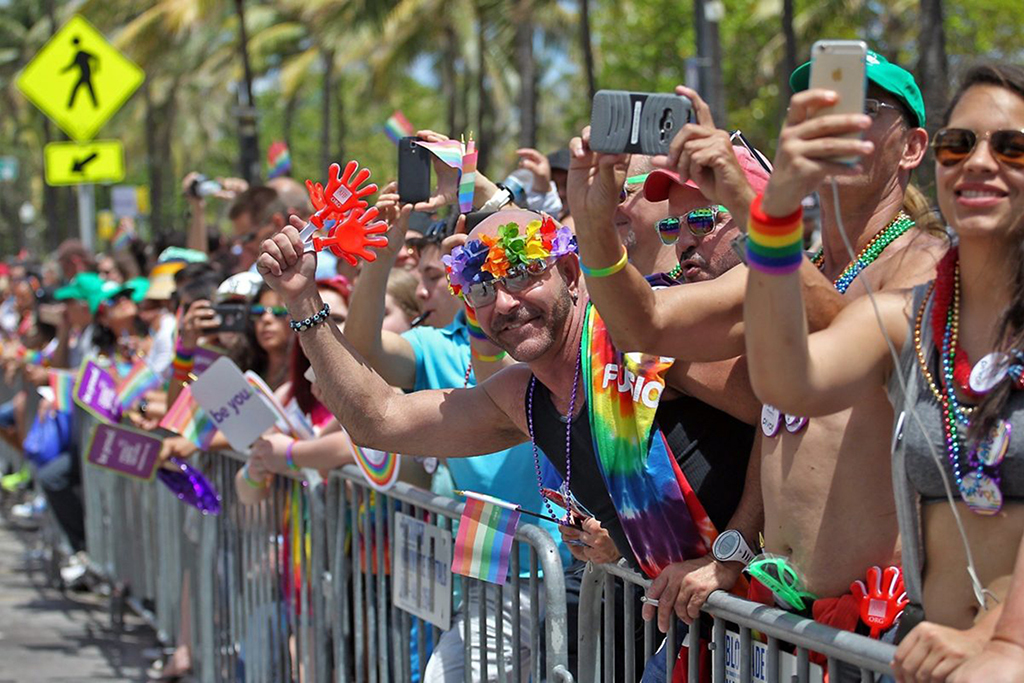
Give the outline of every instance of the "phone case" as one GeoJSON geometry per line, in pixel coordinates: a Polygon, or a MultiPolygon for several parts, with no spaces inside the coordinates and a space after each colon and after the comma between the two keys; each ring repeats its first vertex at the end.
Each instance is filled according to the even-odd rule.
{"type": "MultiPolygon", "coordinates": [[[[832,90],[838,93],[839,101],[835,106],[820,110],[813,116],[820,116],[828,114],[855,114],[864,112],[864,100],[867,86],[866,67],[867,45],[863,41],[823,40],[815,43],[812,47],[812,60],[809,87],[832,90]]],[[[855,163],[859,159],[853,158],[836,158],[840,163],[855,163]]],[[[843,137],[860,138],[864,136],[857,134],[850,134],[843,137]]]]}
{"type": "Polygon", "coordinates": [[[221,323],[216,329],[217,332],[241,332],[246,330],[246,320],[248,313],[248,307],[241,304],[220,304],[213,307],[215,312],[221,319],[221,323]]]}
{"type": "Polygon", "coordinates": [[[692,119],[692,104],[688,98],[679,95],[671,94],[602,90],[595,94],[592,106],[590,147],[595,151],[605,153],[631,153],[651,156],[668,153],[670,143],[680,128],[692,119]]]}
{"type": "Polygon", "coordinates": [[[404,137],[399,141],[398,150],[398,189],[401,203],[416,203],[426,201],[430,196],[430,185],[431,167],[430,152],[426,149],[413,143],[419,138],[413,137],[404,137]]]}

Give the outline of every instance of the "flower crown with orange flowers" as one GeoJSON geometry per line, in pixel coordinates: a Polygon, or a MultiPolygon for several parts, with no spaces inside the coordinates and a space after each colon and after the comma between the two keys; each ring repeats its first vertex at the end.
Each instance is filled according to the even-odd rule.
{"type": "Polygon", "coordinates": [[[558,226],[550,216],[543,215],[541,220],[535,220],[526,225],[524,234],[520,234],[520,228],[514,221],[498,227],[497,236],[481,235],[480,239],[468,241],[464,246],[455,247],[450,254],[442,258],[451,290],[455,295],[461,295],[463,289],[475,284],[487,282],[506,276],[510,270],[536,262],[558,257],[577,252],[576,239],[571,230],[564,226],[558,226]]]}

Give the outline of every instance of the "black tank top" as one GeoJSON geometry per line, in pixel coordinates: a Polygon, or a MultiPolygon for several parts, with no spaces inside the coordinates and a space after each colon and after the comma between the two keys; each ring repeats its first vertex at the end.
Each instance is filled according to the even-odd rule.
{"type": "MultiPolygon", "coordinates": [[[[720,531],[726,528],[741,498],[748,462],[754,439],[754,428],[717,409],[689,396],[660,401],[653,427],[662,429],[674,457],[716,528],[720,531]]],[[[637,564],[606,487],[596,459],[586,403],[571,427],[571,489],[574,495],[595,517],[609,533],[621,555],[635,568],[637,564]]],[[[536,380],[533,401],[533,426],[537,445],[561,476],[565,478],[565,423],[553,403],[547,387],[536,380]]]]}

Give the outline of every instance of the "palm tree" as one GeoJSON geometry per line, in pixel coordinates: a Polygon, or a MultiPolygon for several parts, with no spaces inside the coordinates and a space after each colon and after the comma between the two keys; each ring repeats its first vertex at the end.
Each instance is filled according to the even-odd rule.
{"type": "MultiPolygon", "coordinates": [[[[926,111],[931,113],[927,128],[930,135],[936,131],[936,115],[945,108],[948,97],[948,63],[946,51],[942,0],[921,0],[921,18],[920,25],[918,74],[922,88],[926,111]]],[[[934,185],[934,166],[929,163],[923,163],[918,170],[919,183],[926,191],[934,185]]]]}

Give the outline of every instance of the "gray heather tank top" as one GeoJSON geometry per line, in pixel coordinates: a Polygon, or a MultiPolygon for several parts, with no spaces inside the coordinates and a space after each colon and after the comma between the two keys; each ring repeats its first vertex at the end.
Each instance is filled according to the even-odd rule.
{"type": "MultiPolygon", "coordinates": [[[[946,495],[941,475],[928,446],[930,441],[939,456],[948,477],[955,499],[961,498],[948,457],[943,426],[941,409],[920,369],[911,329],[901,353],[899,372],[907,379],[912,398],[912,406],[920,422],[905,408],[903,392],[895,372],[889,381],[888,391],[901,432],[896,434],[905,450],[905,471],[910,485],[923,503],[945,501],[946,495]]],[[[1010,447],[1001,466],[1001,487],[1005,501],[1024,501],[1024,392],[1015,391],[1010,395],[1008,415],[1002,416],[1010,421],[1012,427],[1010,447]]],[[[930,326],[926,323],[930,319],[932,304],[930,300],[925,313],[922,335],[922,344],[932,376],[937,383],[940,379],[939,354],[935,348],[930,326]]],[[[927,284],[915,288],[912,314],[916,316],[928,288],[927,284]]],[[[966,449],[961,449],[962,472],[966,470],[966,449]]]]}

